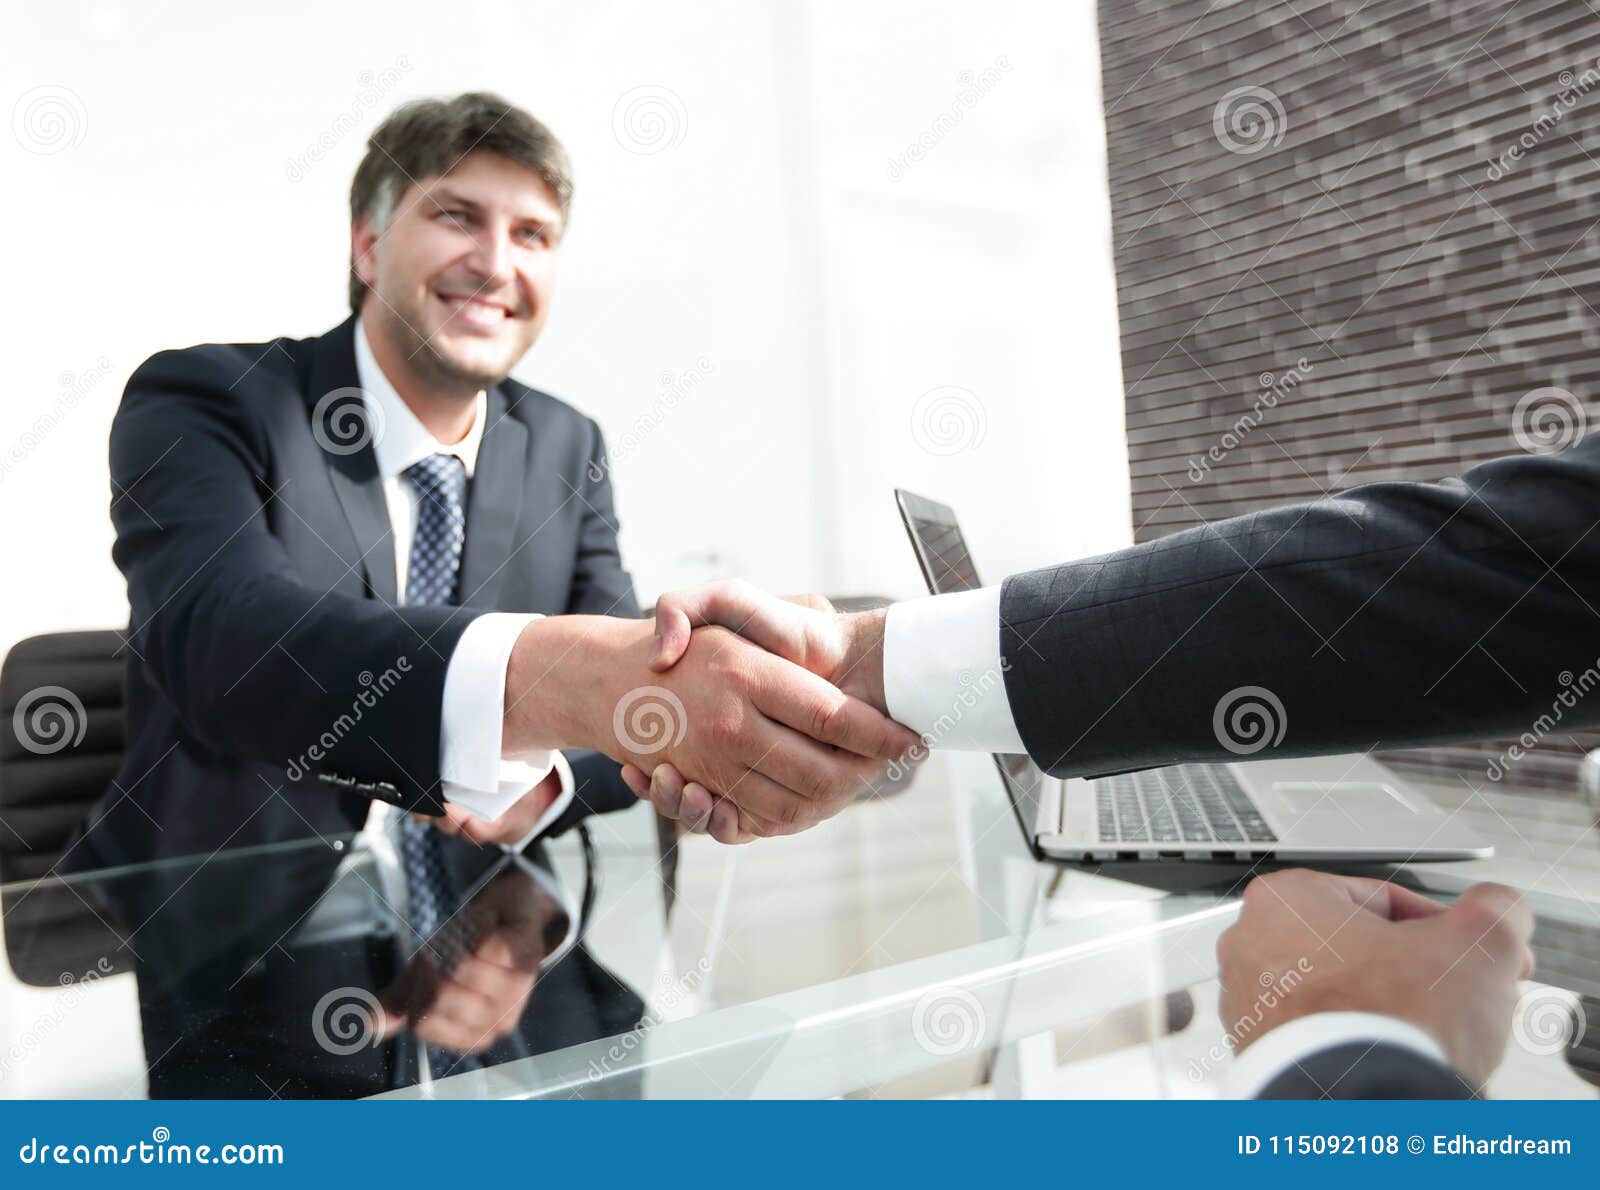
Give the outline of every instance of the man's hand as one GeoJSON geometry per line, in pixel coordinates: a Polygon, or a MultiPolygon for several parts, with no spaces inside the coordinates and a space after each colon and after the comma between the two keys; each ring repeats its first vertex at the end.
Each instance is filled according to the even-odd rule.
{"type": "Polygon", "coordinates": [[[649,775],[635,765],[624,765],[621,771],[622,780],[642,800],[648,800],[660,816],[679,823],[687,833],[709,834],[719,842],[726,844],[741,844],[753,841],[757,834],[742,823],[737,806],[730,800],[714,794],[701,783],[687,781],[671,763],[661,763],[649,775]]]}
{"type": "Polygon", "coordinates": [[[443,816],[435,818],[420,814],[415,817],[432,823],[441,833],[452,836],[461,835],[480,845],[495,844],[505,846],[517,844],[531,832],[560,794],[560,776],[552,770],[542,781],[514,803],[497,819],[486,821],[457,805],[446,802],[443,816]]]}
{"type": "MultiPolygon", "coordinates": [[[[882,648],[885,614],[881,611],[840,616],[823,596],[811,594],[778,598],[742,580],[728,580],[663,596],[656,605],[656,633],[650,668],[660,672],[671,669],[687,649],[694,629],[712,625],[726,628],[831,682],[845,692],[887,714],[883,683],[882,648]]],[[[727,797],[714,793],[699,781],[689,780],[671,764],[662,763],[650,770],[632,765],[623,766],[622,777],[639,798],[649,800],[658,814],[681,823],[691,832],[710,834],[720,842],[732,844],[751,841],[757,834],[727,797]]]]}
{"type": "Polygon", "coordinates": [[[394,984],[379,995],[383,1015],[377,1024],[380,1041],[409,1024],[421,1041],[461,1053],[481,1053],[517,1027],[535,984],[540,964],[567,932],[566,912],[523,869],[510,864],[418,950],[394,984]]]}
{"type": "Polygon", "coordinates": [[[883,610],[839,615],[820,594],[778,598],[742,580],[728,580],[662,596],[656,606],[656,640],[650,668],[660,671],[669,670],[688,648],[693,628],[711,625],[721,626],[822,677],[846,693],[888,714],[884,692],[882,646],[886,614],[883,610]]]}
{"type": "Polygon", "coordinates": [[[1517,981],[1533,974],[1532,915],[1517,893],[1501,884],[1477,884],[1448,907],[1406,889],[1380,881],[1293,870],[1260,877],[1247,886],[1239,919],[1218,939],[1222,1021],[1241,1051],[1265,1032],[1300,1017],[1323,1011],[1362,1011],[1387,1015],[1415,1024],[1437,1040],[1453,1066],[1480,1088],[1502,1059],[1509,1034],[1517,981]]]}
{"type": "Polygon", "coordinates": [[[717,627],[698,631],[669,673],[651,671],[652,625],[599,616],[563,616],[534,621],[522,633],[508,667],[505,731],[508,752],[559,747],[592,747],[625,764],[653,768],[663,762],[735,803],[741,830],[753,835],[792,833],[833,815],[882,772],[882,765],[916,745],[917,737],[860,699],[848,696],[822,677],[717,627]]]}

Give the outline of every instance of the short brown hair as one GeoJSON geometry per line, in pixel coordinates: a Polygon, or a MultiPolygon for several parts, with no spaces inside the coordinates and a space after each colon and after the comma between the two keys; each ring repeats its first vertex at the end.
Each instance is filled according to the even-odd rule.
{"type": "MultiPolygon", "coordinates": [[[[491,93],[471,91],[449,99],[426,99],[409,102],[394,111],[369,137],[366,154],[357,169],[351,185],[350,206],[352,224],[365,218],[386,226],[406,188],[414,182],[449,172],[472,150],[492,152],[531,169],[555,191],[564,223],[569,213],[573,190],[570,161],[562,144],[544,124],[522,109],[491,93]]],[[[349,281],[350,308],[357,313],[368,286],[358,278],[352,256],[349,281]]]]}

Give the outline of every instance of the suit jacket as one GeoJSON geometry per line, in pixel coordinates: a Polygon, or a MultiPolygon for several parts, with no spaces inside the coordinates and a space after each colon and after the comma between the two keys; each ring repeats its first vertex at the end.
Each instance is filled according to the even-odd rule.
{"type": "Polygon", "coordinates": [[[1600,646],[1600,434],[1556,456],[1523,455],[1491,461],[1443,483],[1374,483],[1316,502],[1259,512],[1195,528],[1109,555],[1013,576],[1001,589],[1001,643],[1009,703],[1028,754],[1055,776],[1088,776],[1185,762],[1241,760],[1224,742],[1253,743],[1217,720],[1253,698],[1267,710],[1269,742],[1249,758],[1284,757],[1422,745],[1600,724],[1600,696],[1588,695],[1600,646]]]}
{"type": "Polygon", "coordinates": [[[1275,1077],[1256,1097],[1263,1099],[1463,1099],[1476,1097],[1472,1088],[1457,1071],[1404,1047],[1388,1044],[1350,1043],[1330,1047],[1306,1057],[1275,1077]]]}
{"type": "MultiPolygon", "coordinates": [[[[118,863],[360,829],[374,796],[408,810],[441,813],[440,725],[445,669],[465,625],[487,610],[639,615],[621,558],[604,446],[596,423],[557,399],[508,379],[488,392],[486,428],[468,498],[459,608],[397,605],[392,533],[375,458],[362,416],[351,318],[321,337],[253,344],[210,344],[155,354],[132,375],[113,424],[110,452],[115,561],[126,577],[132,614],[127,674],[128,741],[122,773],[88,820],[85,845],[94,863],[118,863]]],[[[613,762],[592,753],[573,757],[580,793],[559,829],[585,812],[634,804],[613,762]]]]}

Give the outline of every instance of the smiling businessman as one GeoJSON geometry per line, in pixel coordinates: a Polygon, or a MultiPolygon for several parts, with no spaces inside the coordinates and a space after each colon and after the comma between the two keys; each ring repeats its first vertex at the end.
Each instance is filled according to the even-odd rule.
{"type": "Polygon", "coordinates": [[[587,812],[632,804],[615,763],[657,756],[720,787],[736,782],[778,823],[797,828],[839,808],[885,759],[912,743],[909,732],[805,670],[726,633],[705,637],[671,676],[649,671],[650,635],[621,562],[605,450],[597,424],[562,401],[507,378],[538,338],[549,315],[573,187],[565,149],[534,117],[492,94],[468,94],[404,105],[373,132],[350,189],[350,318],[320,337],[199,346],[156,354],[131,377],[111,433],[115,559],[127,578],[132,620],[128,675],[129,738],[123,772],[87,823],[81,856],[106,864],[351,831],[384,819],[425,905],[437,880],[442,836],[518,846],[587,812]],[[630,738],[619,708],[640,691],[675,708],[678,729],[660,752],[630,738]],[[593,749],[611,755],[562,758],[559,748],[593,749]]]}

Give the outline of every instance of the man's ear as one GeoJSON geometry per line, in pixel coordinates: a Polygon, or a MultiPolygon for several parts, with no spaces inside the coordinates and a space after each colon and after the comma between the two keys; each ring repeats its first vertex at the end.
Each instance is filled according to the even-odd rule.
{"type": "Polygon", "coordinates": [[[375,284],[376,265],[374,250],[379,237],[370,220],[363,219],[355,222],[351,229],[351,253],[352,267],[360,281],[370,288],[375,284]]]}

